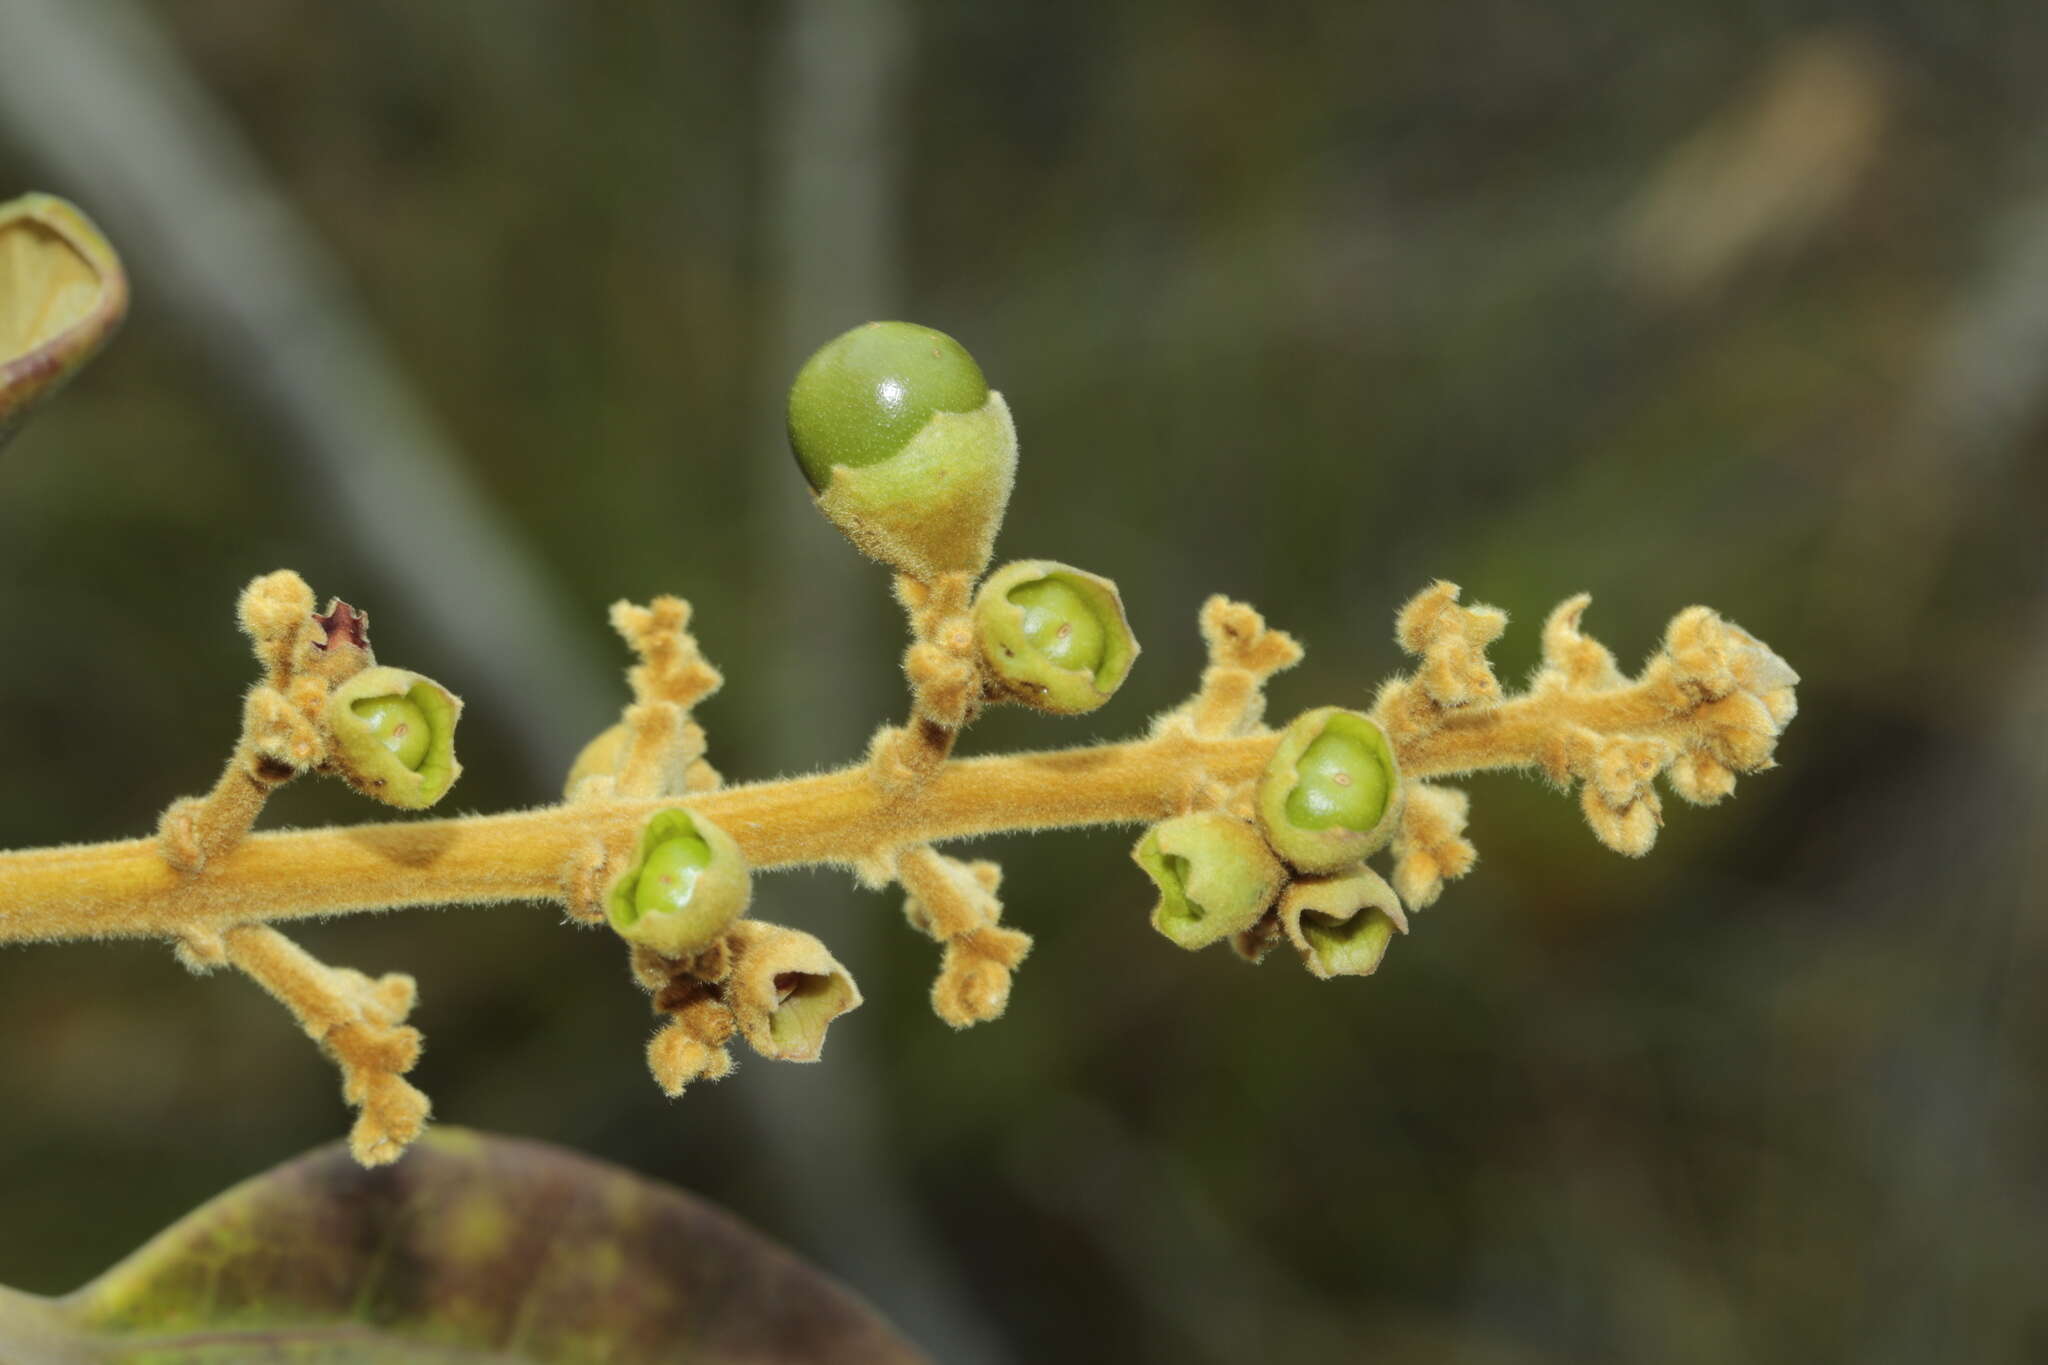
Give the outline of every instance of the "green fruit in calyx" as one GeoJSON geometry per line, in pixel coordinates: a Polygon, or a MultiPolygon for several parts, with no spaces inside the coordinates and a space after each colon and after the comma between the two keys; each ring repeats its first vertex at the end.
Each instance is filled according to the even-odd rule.
{"type": "Polygon", "coordinates": [[[1385,807],[1389,774],[1377,754],[1365,740],[1329,728],[1308,745],[1297,763],[1297,784],[1286,800],[1286,811],[1295,824],[1310,829],[1326,829],[1336,825],[1363,832],[1377,823],[1385,807]]]}
{"type": "Polygon", "coordinates": [[[1383,847],[1391,837],[1401,812],[1399,766],[1386,734],[1367,715],[1335,707],[1324,707],[1302,714],[1286,727],[1259,780],[1255,800],[1259,824],[1272,848],[1296,870],[1325,874],[1352,864],[1383,847]]]}
{"type": "Polygon", "coordinates": [[[1062,668],[1093,674],[1101,663],[1105,647],[1105,630],[1093,608],[1071,584],[1054,579],[1046,579],[1012,590],[1008,599],[1023,609],[1022,632],[1049,661],[1062,668]]]}
{"type": "Polygon", "coordinates": [[[976,594],[973,613],[980,649],[992,680],[1004,697],[1024,705],[1058,714],[1079,714],[1098,708],[1123,684],[1139,651],[1115,584],[1106,578],[1053,561],[1029,560],[1008,563],[990,574],[976,594]]]}
{"type": "Polygon", "coordinates": [[[637,882],[634,899],[636,912],[641,916],[659,913],[677,913],[691,903],[701,872],[712,862],[712,852],[708,843],[700,837],[677,836],[659,845],[647,857],[637,882]]]}
{"type": "Polygon", "coordinates": [[[461,710],[461,702],[440,685],[414,672],[374,665],[351,676],[330,694],[323,717],[332,741],[329,762],[355,789],[384,803],[407,809],[426,809],[441,800],[461,772],[452,741],[461,710]]]}
{"type": "Polygon", "coordinates": [[[829,487],[836,466],[863,468],[892,458],[937,412],[971,413],[985,406],[990,391],[977,362],[955,339],[933,329],[905,322],[875,322],[850,330],[818,350],[800,370],[789,396],[788,423],[792,449],[814,491],[829,487]]]}
{"type": "Polygon", "coordinates": [[[790,445],[822,511],[865,552],[902,572],[926,580],[953,571],[979,572],[986,565],[1014,477],[1017,443],[1008,410],[969,353],[951,336],[917,324],[889,321],[858,326],[820,347],[800,369],[789,393],[787,416],[790,445]]]}
{"type": "Polygon", "coordinates": [[[416,772],[427,754],[432,736],[430,727],[422,708],[403,696],[389,695],[355,701],[350,708],[363,722],[370,734],[389,751],[404,768],[416,772]]]}
{"type": "Polygon", "coordinates": [[[726,832],[706,818],[679,807],[657,811],[643,826],[635,855],[605,892],[607,916],[614,930],[630,942],[676,959],[704,950],[745,912],[751,897],[750,872],[738,846],[726,832]]]}

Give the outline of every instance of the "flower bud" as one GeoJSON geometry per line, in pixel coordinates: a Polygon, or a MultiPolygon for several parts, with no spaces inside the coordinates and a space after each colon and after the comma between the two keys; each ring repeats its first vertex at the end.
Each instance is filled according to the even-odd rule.
{"type": "Polygon", "coordinates": [[[986,564],[1012,487],[1017,450],[1014,428],[1002,396],[990,390],[976,362],[956,340],[932,329],[902,322],[871,322],[843,334],[815,352],[796,375],[788,400],[789,442],[823,512],[865,553],[915,578],[930,580],[949,570],[978,573],[986,564]]]}
{"type": "Polygon", "coordinates": [[[625,756],[630,732],[622,721],[606,729],[586,744],[575,759],[564,785],[565,799],[574,799],[578,788],[586,779],[598,776],[608,777],[614,776],[625,756]]]}
{"type": "Polygon", "coordinates": [[[651,1073],[662,1091],[672,1098],[680,1098],[689,1084],[700,1080],[713,1081],[725,1078],[733,1069],[732,1057],[722,1044],[721,1031],[728,1036],[732,1027],[728,1012],[721,1020],[717,1014],[724,1007],[708,1000],[693,1008],[693,1017],[673,1019],[651,1038],[646,1054],[651,1073]]]}
{"type": "Polygon", "coordinates": [[[94,358],[124,317],[128,299],[126,277],[116,254],[99,230],[74,206],[46,194],[31,194],[0,204],[0,447],[4,445],[30,408],[53,395],[94,358]]]}
{"type": "Polygon", "coordinates": [[[659,811],[644,825],[632,863],[607,889],[605,901],[608,920],[624,939],[670,958],[686,957],[710,945],[744,913],[751,898],[750,870],[734,840],[710,820],[679,807],[659,811]]]}
{"type": "Polygon", "coordinates": [[[1370,975],[1376,970],[1394,933],[1407,931],[1406,916],[1392,888],[1374,871],[1360,865],[1330,876],[1298,878],[1281,893],[1278,909],[1280,926],[1310,972],[1321,980],[1343,975],[1370,975]]]}
{"type": "Polygon", "coordinates": [[[818,1060],[828,1025],[837,1017],[863,1003],[853,979],[814,935],[752,920],[734,924],[730,935],[735,951],[733,971],[725,986],[726,998],[748,1043],[761,1055],[778,1060],[809,1062],[818,1060]]]}
{"type": "Polygon", "coordinates": [[[1133,850],[1133,857],[1155,883],[1160,898],[1150,918],[1154,928],[1184,948],[1197,949],[1252,928],[1279,892],[1286,872],[1251,823],[1217,811],[1201,811],[1172,818],[1150,828],[1133,850]]]}
{"type": "Polygon", "coordinates": [[[358,672],[330,694],[325,711],[335,766],[357,791],[385,803],[407,809],[423,809],[434,805],[461,774],[452,743],[461,708],[460,700],[436,683],[415,673],[390,667],[371,667],[358,672]]]}
{"type": "Polygon", "coordinates": [[[993,676],[1009,697],[1025,705],[1059,714],[1082,714],[1101,706],[1126,679],[1139,650],[1113,581],[1052,561],[1030,560],[1008,563],[989,577],[976,596],[973,612],[981,650],[993,676]]]}
{"type": "Polygon", "coordinates": [[[1382,729],[1364,714],[1327,706],[1304,713],[1288,725],[1268,762],[1257,787],[1256,804],[1260,825],[1273,849],[1297,870],[1314,873],[1331,872],[1356,862],[1385,845],[1399,818],[1400,780],[1396,759],[1382,729]]]}

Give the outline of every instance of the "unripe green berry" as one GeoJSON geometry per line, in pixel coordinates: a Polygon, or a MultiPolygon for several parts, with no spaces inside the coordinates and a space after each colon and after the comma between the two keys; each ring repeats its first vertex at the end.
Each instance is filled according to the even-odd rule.
{"type": "Polygon", "coordinates": [[[431,730],[424,714],[418,706],[403,696],[388,695],[353,702],[350,709],[363,721],[368,732],[392,754],[402,766],[416,772],[430,748],[431,730]]]}
{"type": "Polygon", "coordinates": [[[1023,609],[1022,633],[1049,661],[1063,668],[1091,674],[1100,667],[1105,651],[1105,630],[1099,617],[1079,591],[1068,582],[1048,577],[1014,589],[1008,595],[1010,601],[1023,609]]]}
{"type": "Polygon", "coordinates": [[[353,674],[330,694],[323,716],[332,741],[330,763],[360,792],[384,803],[407,809],[425,809],[440,800],[461,773],[454,751],[454,734],[461,710],[461,701],[438,684],[416,673],[388,667],[370,667],[353,674]]]}
{"type": "Polygon", "coordinates": [[[820,348],[800,369],[789,395],[788,424],[791,445],[821,511],[865,553],[914,578],[929,580],[947,572],[978,573],[986,566],[1015,475],[1016,438],[1007,407],[964,348],[943,333],[905,322],[875,322],[853,329],[820,348]]]}
{"type": "Polygon", "coordinates": [[[976,595],[974,618],[981,651],[992,678],[1007,697],[1027,706],[1060,714],[1079,714],[1098,708],[1122,685],[1140,649],[1127,621],[1116,585],[1106,578],[1050,561],[1029,560],[1009,563],[991,575],[976,595]]]}
{"type": "Polygon", "coordinates": [[[592,777],[613,778],[629,747],[630,735],[627,726],[618,722],[601,732],[584,746],[573,763],[564,785],[564,798],[575,799],[583,782],[592,777]]]}
{"type": "Polygon", "coordinates": [[[746,910],[751,896],[750,871],[734,840],[711,821],[680,807],[659,811],[644,825],[633,862],[610,884],[606,896],[607,918],[621,937],[672,958],[686,957],[707,947],[746,910]]]}
{"type": "Polygon", "coordinates": [[[1386,805],[1388,773],[1371,746],[1357,736],[1327,727],[1305,750],[1297,764],[1297,783],[1286,799],[1286,811],[1294,823],[1306,829],[1327,829],[1338,825],[1359,832],[1376,825],[1386,805]]]}
{"type": "Polygon", "coordinates": [[[818,349],[799,371],[788,397],[788,427],[792,449],[814,491],[831,485],[835,466],[866,467],[895,456],[936,412],[969,413],[984,407],[990,395],[986,381],[974,358],[952,336],[908,322],[880,321],[856,327],[818,349]]]}
{"type": "Polygon", "coordinates": [[[1202,811],[1175,817],[1151,827],[1133,850],[1133,858],[1152,879],[1160,895],[1150,919],[1155,929],[1184,948],[1198,949],[1250,928],[1273,902],[1285,880],[1285,871],[1252,824],[1218,811],[1202,811]]]}
{"type": "Polygon", "coordinates": [[[678,913],[688,909],[702,871],[713,860],[709,844],[702,838],[678,835],[657,846],[649,855],[638,878],[634,901],[637,914],[678,913]]]}
{"type": "Polygon", "coordinates": [[[1393,750],[1377,724],[1361,713],[1327,706],[1299,715],[1284,731],[1263,772],[1255,795],[1259,823],[1273,849],[1294,868],[1309,873],[1329,873],[1359,861],[1384,845],[1391,836],[1400,812],[1400,778],[1393,750]]]}

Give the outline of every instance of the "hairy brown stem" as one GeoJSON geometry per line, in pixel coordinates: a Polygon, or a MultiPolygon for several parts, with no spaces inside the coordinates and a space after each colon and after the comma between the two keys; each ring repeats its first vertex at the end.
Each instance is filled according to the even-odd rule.
{"type": "MultiPolygon", "coordinates": [[[[425,905],[562,899],[564,870],[592,841],[633,828],[674,798],[587,801],[499,815],[255,834],[193,875],[180,874],[165,863],[153,838],[0,854],[0,942],[179,934],[223,926],[425,905]]],[[[1260,771],[1277,738],[1269,733],[1211,741],[1175,731],[1141,742],[951,761],[917,790],[889,796],[878,790],[865,763],[806,777],[732,787],[688,798],[688,804],[729,832],[756,869],[855,861],[908,845],[1001,832],[1148,822],[1179,812],[1207,782],[1246,782],[1260,771]]]]}
{"type": "Polygon", "coordinates": [[[1568,728],[1576,727],[1602,734],[1636,734],[1677,739],[1689,732],[1693,717],[1670,706],[1662,693],[1640,685],[1604,692],[1555,694],[1514,698],[1497,705],[1448,712],[1436,727],[1414,735],[1396,746],[1403,776],[1419,778],[1493,770],[1546,766],[1568,728]]]}

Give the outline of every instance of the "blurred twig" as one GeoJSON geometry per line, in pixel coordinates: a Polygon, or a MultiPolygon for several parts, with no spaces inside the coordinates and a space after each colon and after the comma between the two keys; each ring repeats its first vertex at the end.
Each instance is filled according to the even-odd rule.
{"type": "Polygon", "coordinates": [[[1994,496],[2048,413],[2048,191],[2035,190],[1994,222],[1985,266],[1934,341],[1924,380],[1910,398],[1896,439],[1867,463],[1851,492],[1822,567],[1824,603],[1835,612],[1882,601],[1889,630],[1855,634],[1872,651],[1895,655],[1897,639],[1910,635],[1973,507],[1994,496]]]}
{"type": "Polygon", "coordinates": [[[306,479],[303,528],[312,535],[341,535],[382,578],[377,594],[409,612],[449,650],[473,704],[503,717],[532,782],[552,788],[579,740],[617,706],[591,632],[578,631],[564,601],[468,479],[463,460],[404,380],[327,254],[267,176],[231,118],[195,80],[153,17],[129,0],[12,0],[0,14],[0,129],[94,212],[137,266],[138,295],[166,297],[226,385],[253,402],[282,437],[278,445],[306,479]]]}
{"type": "MultiPolygon", "coordinates": [[[[1884,1133],[1880,1236],[1869,1251],[1864,1277],[1885,1286],[1862,1323],[1863,1359],[1993,1358],[2025,1338],[2026,1322],[1997,1311],[2009,1302],[1978,1287],[1999,1276],[2028,1225],[2009,1192],[2026,1178],[2024,1149],[2013,1144],[2009,1095],[2027,1083],[2028,1038],[2036,1032],[2025,982],[2038,978],[2046,945],[2037,901],[2044,871],[2041,833],[2048,810],[2048,578],[2036,574],[2026,609],[2011,613],[2004,676],[1988,679],[1981,705],[1948,717],[1947,742],[1898,774],[1872,801],[1867,859],[1845,876],[1835,899],[1918,934],[1939,933],[1941,948],[1919,965],[1930,984],[1922,997],[1897,1003],[1899,1046],[1885,1086],[1870,1095],[1868,1123],[1884,1133]]],[[[1909,667],[1897,642],[1915,638],[1944,571],[1980,512],[2000,499],[2048,414],[2048,193],[2036,188],[1994,222],[1986,265],[1934,342],[1924,381],[1907,406],[1899,438],[1872,463],[1853,493],[1824,563],[1823,604],[1840,613],[1882,604],[1885,631],[1854,634],[1875,667],[1909,667]]]]}
{"type": "Polygon", "coordinates": [[[1640,294],[1666,307],[1694,304],[1717,294],[1759,261],[1792,255],[1849,211],[1865,178],[1879,160],[1892,111],[1892,79],[1884,55],[1859,31],[1809,32],[1779,46],[1751,87],[1669,155],[1627,210],[1619,233],[1617,267],[1640,294]]]}
{"type": "MultiPolygon", "coordinates": [[[[911,45],[911,16],[901,0],[790,0],[778,26],[762,88],[771,307],[759,409],[779,415],[790,379],[808,352],[837,332],[871,317],[894,315],[901,293],[902,85],[911,45]]],[[[871,1295],[939,1360],[995,1363],[1004,1355],[894,1168],[880,1078],[861,1037],[840,1037],[829,1067],[748,1078],[748,1091],[789,1223],[841,1274],[871,1295]],[[830,1159],[822,1156],[819,1134],[830,1134],[830,1159]],[[859,1261],[841,1259],[857,1246],[859,1261]]],[[[884,584],[881,571],[863,563],[813,508],[777,422],[763,422],[767,437],[757,463],[753,577],[759,612],[778,622],[777,657],[756,660],[757,755],[771,768],[786,770],[859,747],[873,718],[895,703],[887,691],[889,641],[867,628],[862,609],[884,584]]],[[[834,949],[858,966],[862,939],[891,929],[886,916],[835,916],[834,949]]],[[[803,913],[803,902],[856,894],[836,879],[795,881],[777,889],[778,914],[803,913]]]]}
{"type": "Polygon", "coordinates": [[[1881,1085],[1867,1094],[1866,1128],[1887,1136],[1877,1145],[1879,1233],[1865,1252],[1862,1278],[1881,1287],[1862,1316],[1861,1360],[2020,1359],[2028,1327],[2009,1297],[1981,1290],[2006,1274],[2036,1225],[2011,1192],[2029,1179],[2034,1157],[2013,1116],[2012,1099],[2036,1081],[2027,1062],[2039,1033],[2037,991],[2048,938],[2041,925],[2042,829],[2048,817],[2048,734],[2041,726],[2048,689],[2048,582],[2040,582],[2032,614],[2033,638],[2001,690],[1964,735],[1898,776],[1871,800],[1867,859],[1851,870],[1831,899],[1858,907],[1859,918],[1891,926],[1891,933],[1938,938],[1938,946],[1920,955],[1913,974],[1926,984],[1887,1002],[1895,1043],[1881,1085]]]}

